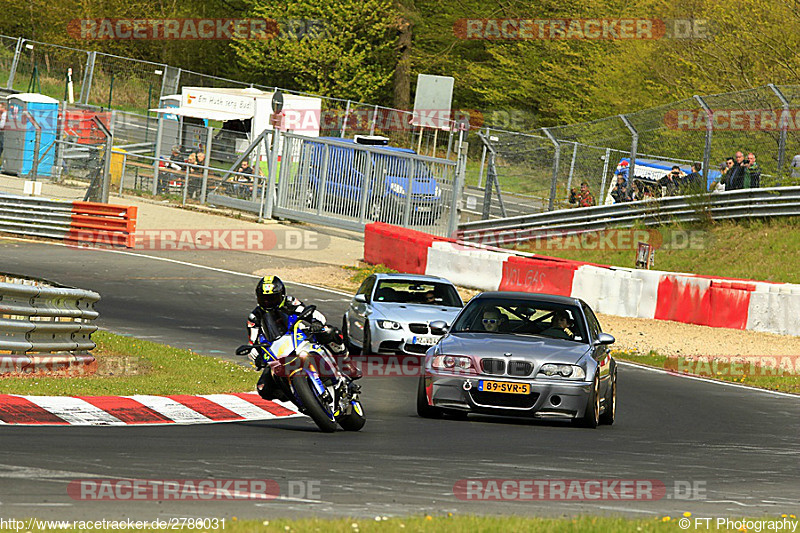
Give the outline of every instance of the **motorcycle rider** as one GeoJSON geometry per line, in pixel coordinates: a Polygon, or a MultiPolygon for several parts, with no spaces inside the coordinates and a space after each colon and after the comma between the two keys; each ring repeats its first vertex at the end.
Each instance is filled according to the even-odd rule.
{"type": "MultiPolygon", "coordinates": [[[[259,334],[263,333],[268,343],[272,343],[286,333],[289,328],[289,316],[301,314],[306,307],[301,301],[286,294],[285,284],[276,276],[266,276],[260,279],[255,290],[258,305],[248,316],[247,324],[249,344],[259,343],[259,334]]],[[[347,352],[341,332],[336,328],[326,324],[325,316],[316,309],[310,318],[315,329],[314,336],[315,340],[326,347],[340,364],[340,370],[354,380],[361,376],[350,367],[347,352]]],[[[270,372],[264,372],[259,380],[257,387],[264,399],[273,399],[288,400],[276,384],[270,372]]],[[[260,349],[253,348],[248,355],[252,365],[258,370],[267,366],[260,349]]]]}

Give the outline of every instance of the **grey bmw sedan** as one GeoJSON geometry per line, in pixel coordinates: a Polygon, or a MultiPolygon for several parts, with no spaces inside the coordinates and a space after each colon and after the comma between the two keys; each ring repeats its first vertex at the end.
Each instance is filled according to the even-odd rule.
{"type": "Polygon", "coordinates": [[[604,333],[593,311],[581,299],[551,295],[505,292],[487,292],[472,298],[448,329],[443,323],[430,325],[447,329],[447,334],[427,352],[417,392],[417,411],[420,416],[432,418],[448,415],[464,418],[469,413],[532,417],[552,417],[572,420],[582,426],[593,427],[614,422],[616,407],[616,361],[610,356],[609,347],[615,340],[610,334],[604,333]]]}

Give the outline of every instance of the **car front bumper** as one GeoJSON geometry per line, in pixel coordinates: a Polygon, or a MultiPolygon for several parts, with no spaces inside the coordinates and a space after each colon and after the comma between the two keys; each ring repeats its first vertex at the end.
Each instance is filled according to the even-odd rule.
{"type": "Polygon", "coordinates": [[[426,371],[423,376],[429,401],[435,407],[479,413],[509,416],[536,417],[579,418],[583,416],[591,393],[592,382],[558,380],[545,378],[533,379],[519,379],[497,376],[473,375],[469,376],[440,373],[433,373],[426,371]],[[531,389],[529,394],[513,394],[478,391],[479,380],[498,381],[529,384],[531,389]]]}
{"type": "Polygon", "coordinates": [[[402,324],[400,330],[385,329],[381,328],[376,325],[371,327],[370,331],[372,338],[372,345],[370,353],[381,354],[386,354],[415,355],[423,358],[426,352],[433,344],[424,344],[411,342],[416,338],[423,337],[427,338],[433,335],[418,335],[413,333],[407,329],[408,324],[402,324]]]}

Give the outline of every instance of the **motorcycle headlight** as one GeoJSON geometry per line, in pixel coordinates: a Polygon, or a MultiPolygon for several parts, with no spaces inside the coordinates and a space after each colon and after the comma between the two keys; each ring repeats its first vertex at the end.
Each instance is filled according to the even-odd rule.
{"type": "Polygon", "coordinates": [[[549,363],[543,365],[538,372],[548,377],[557,377],[574,380],[580,380],[585,379],[585,372],[582,367],[574,365],[549,363]]]}
{"type": "Polygon", "coordinates": [[[385,329],[393,330],[397,330],[401,329],[400,324],[396,322],[387,320],[378,320],[377,323],[380,328],[385,329]]]}
{"type": "Polygon", "coordinates": [[[405,188],[401,185],[397,183],[391,183],[390,186],[390,190],[396,194],[399,195],[404,196],[406,191],[405,192],[405,188]]]}

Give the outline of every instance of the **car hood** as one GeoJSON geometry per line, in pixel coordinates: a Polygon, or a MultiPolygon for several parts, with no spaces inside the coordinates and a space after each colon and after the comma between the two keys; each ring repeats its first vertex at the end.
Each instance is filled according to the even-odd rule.
{"type": "Polygon", "coordinates": [[[496,356],[503,358],[508,352],[516,359],[524,359],[534,362],[550,362],[566,364],[575,364],[590,350],[590,345],[564,340],[533,336],[472,332],[465,332],[448,335],[439,342],[438,349],[440,353],[452,355],[470,355],[482,357],[491,357],[496,356]]]}
{"type": "Polygon", "coordinates": [[[442,320],[450,324],[461,310],[461,308],[455,307],[412,304],[375,302],[372,305],[374,313],[386,319],[406,323],[418,322],[423,323],[427,323],[437,320],[442,320]]]}

